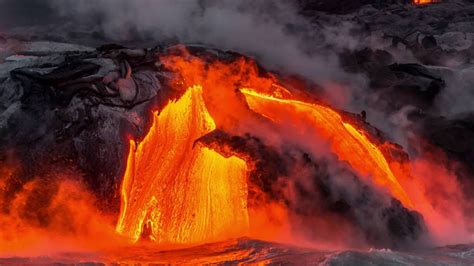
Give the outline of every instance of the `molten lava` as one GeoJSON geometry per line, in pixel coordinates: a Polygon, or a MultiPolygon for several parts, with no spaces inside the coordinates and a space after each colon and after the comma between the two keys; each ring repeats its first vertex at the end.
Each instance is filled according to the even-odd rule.
{"type": "Polygon", "coordinates": [[[342,161],[347,161],[361,176],[371,176],[376,184],[387,188],[395,198],[399,199],[405,206],[413,206],[410,199],[392,172],[383,154],[369,139],[350,124],[343,121],[340,115],[336,112],[325,106],[314,104],[309,104],[301,101],[280,99],[275,97],[262,94],[250,89],[242,89],[241,91],[245,96],[250,108],[256,112],[261,114],[275,123],[282,125],[289,125],[293,124],[302,125],[310,125],[307,127],[301,126],[299,130],[301,134],[309,127],[310,132],[320,136],[330,143],[331,149],[342,161]]]}
{"type": "Polygon", "coordinates": [[[248,227],[246,168],[246,162],[234,156],[227,159],[214,151],[195,143],[195,140],[210,132],[216,128],[215,122],[209,114],[204,103],[201,86],[195,86],[188,89],[180,99],[169,103],[161,112],[156,114],[150,130],[142,142],[137,144],[131,139],[127,166],[122,185],[122,207],[116,231],[137,241],[140,237],[147,237],[159,243],[195,243],[211,241],[244,235],[248,227]]]}
{"type": "Polygon", "coordinates": [[[435,3],[440,2],[440,0],[413,0],[413,4],[417,5],[421,5],[435,3]]]}
{"type": "MultiPolygon", "coordinates": [[[[241,59],[225,62],[217,60],[208,62],[183,51],[180,55],[172,54],[159,58],[167,68],[178,74],[175,89],[179,91],[181,85],[189,86],[179,100],[170,102],[161,112],[156,114],[150,130],[142,142],[137,144],[131,139],[126,171],[123,179],[121,196],[122,200],[120,217],[116,229],[120,233],[136,241],[145,237],[160,243],[194,243],[205,242],[250,234],[253,238],[263,234],[253,227],[257,222],[260,228],[271,228],[270,224],[262,227],[261,221],[270,220],[288,223],[265,211],[253,216],[269,216],[257,218],[249,216],[248,212],[255,213],[254,209],[247,209],[248,197],[248,188],[259,187],[255,184],[247,184],[247,163],[236,156],[226,158],[215,151],[205,147],[196,140],[217,128],[237,135],[247,132],[254,133],[264,139],[269,135],[282,135],[286,142],[296,139],[307,139],[302,148],[317,154],[310,146],[318,139],[329,144],[331,152],[337,156],[341,162],[346,162],[360,175],[389,193],[393,197],[399,199],[406,207],[413,207],[412,202],[392,171],[388,162],[380,150],[366,135],[344,120],[340,114],[327,106],[294,100],[290,91],[278,85],[277,79],[273,75],[261,76],[253,61],[241,59]],[[263,116],[279,129],[292,131],[292,135],[286,135],[281,132],[271,132],[268,127],[255,128],[261,119],[256,119],[256,114],[263,116]],[[191,86],[198,83],[202,86],[191,86]]],[[[270,209],[271,201],[256,204],[261,210],[270,209]]]]}
{"type": "MultiPolygon", "coordinates": [[[[304,169],[291,165],[292,161],[274,161],[289,164],[281,166],[283,170],[264,172],[261,176],[266,183],[252,175],[265,168],[257,168],[257,163],[275,158],[258,158],[262,153],[245,153],[255,147],[241,147],[232,151],[240,142],[233,143],[225,150],[226,141],[221,142],[218,136],[209,143],[202,141],[202,137],[215,130],[237,139],[248,134],[262,143],[262,147],[280,153],[298,151],[306,154],[316,163],[320,159],[345,165],[342,169],[348,169],[379,195],[385,194],[384,200],[392,197],[399,200],[403,206],[419,212],[429,220],[427,224],[433,232],[440,232],[441,238],[445,239],[442,233],[453,226],[450,217],[463,217],[446,214],[439,206],[452,206],[459,200],[442,200],[447,190],[451,194],[459,190],[458,185],[442,181],[435,189],[430,185],[441,178],[421,173],[432,167],[430,163],[416,165],[393,153],[389,145],[378,145],[362,127],[355,124],[353,118],[320,102],[312,100],[309,89],[296,87],[291,81],[282,82],[277,76],[263,71],[250,59],[241,57],[223,59],[195,56],[184,50],[173,50],[159,58],[164,69],[173,73],[166,89],[183,96],[166,104],[163,110],[154,114],[154,120],[149,131],[141,142],[130,141],[130,149],[121,188],[121,211],[115,231],[135,241],[146,238],[158,243],[187,244],[209,242],[242,236],[273,241],[299,241],[293,233],[295,223],[299,218],[289,202],[294,191],[285,187],[286,183],[282,181],[299,178],[320,178],[313,172],[299,176],[304,169]],[[433,193],[439,188],[444,193],[433,193]]],[[[331,214],[325,217],[311,216],[311,227],[319,219],[328,219],[330,224],[339,219],[331,214]]],[[[313,180],[302,180],[301,183],[311,188],[313,180]]],[[[446,180],[456,179],[445,172],[446,180]]]]}

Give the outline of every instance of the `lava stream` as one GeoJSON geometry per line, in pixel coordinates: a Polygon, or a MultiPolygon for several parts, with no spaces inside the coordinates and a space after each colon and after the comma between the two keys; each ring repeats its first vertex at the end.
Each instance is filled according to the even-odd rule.
{"type": "Polygon", "coordinates": [[[386,188],[407,207],[413,207],[411,200],[404,190],[391,170],[383,154],[369,139],[350,124],[343,121],[341,117],[338,113],[327,107],[316,104],[311,104],[299,101],[286,99],[282,99],[259,93],[251,89],[240,89],[245,96],[249,107],[254,111],[273,121],[274,123],[285,126],[294,125],[301,125],[297,130],[297,134],[302,134],[306,130],[310,130],[309,135],[313,132],[329,142],[332,150],[337,155],[340,160],[348,162],[354,170],[363,176],[371,176],[376,184],[386,188]]]}
{"type": "Polygon", "coordinates": [[[148,237],[159,243],[196,243],[214,241],[244,235],[249,225],[247,209],[247,187],[246,178],[247,166],[243,160],[234,156],[226,158],[214,151],[198,145],[193,147],[195,140],[217,128],[208,112],[202,97],[202,89],[199,85],[188,89],[179,100],[171,102],[158,114],[154,115],[154,121],[150,130],[143,141],[137,145],[131,139],[126,171],[122,185],[122,206],[116,231],[137,241],[141,237],[148,237]]]}
{"type": "MultiPolygon", "coordinates": [[[[247,162],[235,156],[227,158],[195,141],[218,127],[232,134],[237,135],[248,132],[264,139],[272,139],[266,135],[276,134],[290,142],[306,139],[301,148],[318,156],[318,150],[311,149],[321,141],[329,144],[331,150],[340,160],[348,163],[357,174],[385,190],[393,197],[401,201],[404,206],[413,208],[412,202],[400,183],[382,152],[366,135],[344,120],[338,112],[326,106],[289,99],[291,95],[289,91],[277,98],[278,92],[282,91],[273,76],[260,76],[253,62],[238,60],[229,63],[217,61],[208,64],[201,59],[191,56],[184,51],[185,56],[171,55],[160,59],[170,71],[181,74],[176,84],[189,85],[193,83],[203,85],[189,87],[180,99],[169,103],[159,114],[155,114],[151,129],[140,144],[131,141],[126,170],[122,183],[122,197],[121,211],[116,231],[136,241],[141,238],[147,237],[159,243],[202,243],[249,235],[256,237],[261,232],[255,232],[253,225],[258,220],[255,216],[249,217],[247,205],[248,187],[256,184],[247,184],[247,162]],[[270,119],[282,132],[270,132],[266,125],[256,129],[255,113],[270,119]],[[244,97],[235,88],[253,88],[240,90],[244,97]],[[282,131],[292,131],[290,135],[285,135],[282,131]]],[[[263,228],[270,228],[266,223],[274,220],[271,213],[263,212],[263,228]]],[[[270,232],[275,235],[283,232],[270,232]]],[[[263,202],[259,207],[266,206],[263,202]]]]}

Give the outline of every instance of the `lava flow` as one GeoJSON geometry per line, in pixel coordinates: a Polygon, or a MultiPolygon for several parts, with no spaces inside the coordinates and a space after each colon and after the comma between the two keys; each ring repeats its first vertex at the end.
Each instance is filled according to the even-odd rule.
{"type": "Polygon", "coordinates": [[[214,121],[210,116],[203,101],[201,87],[195,86],[188,89],[179,100],[171,102],[159,113],[155,113],[153,125],[143,141],[136,145],[134,141],[130,141],[130,149],[126,171],[122,185],[122,208],[116,231],[137,241],[140,237],[147,237],[159,243],[199,243],[239,236],[245,234],[248,226],[246,170],[246,162],[236,157],[225,158],[214,151],[194,144],[195,140],[216,128],[214,121]]]}
{"type": "Polygon", "coordinates": [[[340,115],[328,107],[289,99],[280,99],[275,97],[262,94],[250,89],[242,89],[241,91],[245,96],[250,108],[256,112],[268,118],[278,125],[309,125],[305,127],[302,126],[296,130],[302,133],[308,128],[310,134],[320,136],[330,143],[332,151],[338,156],[341,161],[346,161],[362,176],[371,176],[376,184],[388,188],[394,197],[398,199],[407,207],[413,207],[412,202],[392,172],[383,154],[369,139],[350,124],[343,121],[340,115]]]}
{"type": "MultiPolygon", "coordinates": [[[[236,135],[243,131],[252,133],[256,128],[250,122],[261,114],[277,127],[287,125],[296,132],[303,132],[328,143],[332,153],[336,154],[340,161],[348,163],[358,174],[399,200],[407,207],[413,207],[412,202],[390,168],[389,163],[377,146],[366,136],[348,122],[344,121],[341,115],[327,106],[308,103],[291,99],[291,92],[276,84],[273,76],[261,77],[252,62],[242,59],[232,62],[217,61],[206,63],[202,59],[185,54],[165,56],[161,59],[167,68],[179,73],[181,80],[176,83],[189,86],[178,100],[170,102],[160,113],[155,113],[152,126],[145,138],[138,144],[131,140],[126,170],[122,184],[121,196],[122,200],[120,216],[116,230],[134,241],[145,238],[161,243],[185,244],[206,242],[247,235],[258,238],[260,234],[251,229],[256,216],[271,216],[271,211],[250,215],[255,210],[246,205],[249,200],[248,187],[259,187],[247,178],[249,162],[235,156],[225,157],[195,141],[217,128],[224,129],[236,135]]],[[[264,209],[272,203],[258,202],[259,208],[264,209]]],[[[267,221],[286,219],[284,215],[277,218],[267,217],[267,221]]],[[[290,138],[303,138],[293,134],[290,138]]],[[[311,144],[305,148],[311,152],[311,144]]]]}

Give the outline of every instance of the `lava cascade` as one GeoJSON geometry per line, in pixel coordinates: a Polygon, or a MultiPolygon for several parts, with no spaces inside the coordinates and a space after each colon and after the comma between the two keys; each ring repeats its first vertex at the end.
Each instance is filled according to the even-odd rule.
{"type": "Polygon", "coordinates": [[[144,140],[138,144],[131,140],[127,166],[122,185],[122,208],[116,230],[136,241],[141,237],[148,237],[159,243],[196,243],[223,239],[244,234],[248,226],[246,174],[246,162],[234,156],[226,158],[214,151],[194,144],[195,140],[216,128],[214,121],[210,116],[203,101],[201,87],[195,86],[188,89],[180,99],[169,103],[159,114],[155,113],[153,125],[144,140]]]}
{"type": "Polygon", "coordinates": [[[160,59],[168,69],[180,75],[174,84],[178,92],[182,86],[185,92],[181,99],[169,103],[159,114],[155,114],[153,125],[143,141],[137,144],[131,139],[127,166],[122,185],[122,206],[117,231],[136,241],[142,237],[147,236],[160,243],[192,243],[205,242],[248,234],[253,237],[255,233],[252,229],[252,218],[248,214],[247,201],[249,187],[256,184],[248,184],[246,175],[247,165],[243,160],[234,156],[226,158],[215,151],[200,145],[196,140],[217,128],[236,134],[251,132],[255,129],[249,121],[259,116],[266,118],[279,128],[292,124],[296,132],[305,130],[315,138],[320,137],[329,144],[332,153],[336,154],[340,161],[348,163],[356,172],[389,193],[393,197],[398,199],[407,207],[412,207],[412,202],[404,190],[383,153],[365,134],[343,119],[341,114],[327,106],[294,100],[292,92],[280,86],[276,78],[270,74],[266,76],[260,75],[254,63],[242,58],[231,62],[215,61],[207,62],[203,59],[186,54],[164,56],[160,59]]]}
{"type": "MultiPolygon", "coordinates": [[[[331,148],[341,161],[347,161],[361,176],[371,176],[376,184],[388,188],[394,197],[398,199],[406,206],[412,206],[411,200],[406,193],[391,170],[383,154],[369,139],[350,124],[344,121],[339,114],[328,107],[316,104],[311,104],[295,100],[281,99],[256,92],[250,89],[242,89],[250,108],[260,114],[278,124],[283,125],[295,124],[300,125],[310,125],[311,134],[322,136],[326,141],[330,142],[331,148]]],[[[305,127],[300,127],[299,132],[305,131],[305,127]]]]}
{"type": "MultiPolygon", "coordinates": [[[[373,178],[375,183],[388,189],[393,196],[410,208],[412,203],[397,179],[402,177],[396,176],[390,168],[389,163],[378,147],[367,137],[348,122],[344,120],[338,112],[325,105],[319,104],[311,104],[304,101],[293,100],[295,93],[279,85],[276,77],[271,74],[267,76],[260,75],[254,63],[241,58],[230,63],[217,61],[207,64],[201,59],[190,56],[185,52],[184,56],[171,55],[163,58],[163,62],[171,69],[181,74],[184,81],[203,84],[205,101],[212,103],[212,109],[220,110],[220,112],[212,112],[211,115],[219,116],[219,126],[229,128],[222,124],[228,121],[240,120],[241,125],[252,118],[246,115],[245,111],[249,107],[253,111],[267,118],[272,117],[276,119],[288,118],[287,123],[279,124],[287,127],[294,126],[296,132],[310,125],[314,138],[320,136],[331,145],[332,152],[336,154],[341,161],[347,161],[359,174],[373,178]],[[239,101],[239,93],[243,94],[246,102],[239,101]],[[232,88],[239,90],[238,94],[232,88]],[[241,105],[248,105],[248,107],[241,107],[241,105]],[[230,105],[234,108],[226,108],[230,105]]],[[[254,128],[252,123],[246,130],[251,133],[254,128]]]]}

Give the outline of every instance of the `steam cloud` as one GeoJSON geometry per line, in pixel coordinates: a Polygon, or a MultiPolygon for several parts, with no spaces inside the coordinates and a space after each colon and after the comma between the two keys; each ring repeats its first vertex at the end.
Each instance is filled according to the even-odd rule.
{"type": "Polygon", "coordinates": [[[331,80],[346,80],[355,78],[340,69],[337,56],[332,50],[322,48],[335,45],[337,49],[356,47],[358,42],[348,34],[354,25],[347,23],[330,27],[321,27],[310,22],[299,14],[297,9],[291,2],[283,1],[186,1],[180,0],[176,1],[166,0],[162,1],[142,0],[135,1],[121,0],[101,0],[99,1],[51,1],[52,6],[58,9],[61,14],[85,22],[98,18],[101,29],[108,38],[121,42],[133,39],[176,40],[181,43],[195,43],[234,51],[255,57],[266,67],[302,75],[319,83],[325,84],[331,80]]]}
{"type": "MultiPolygon", "coordinates": [[[[392,132],[391,137],[398,142],[406,144],[405,136],[401,132],[406,126],[397,124],[397,117],[406,114],[406,109],[388,121],[385,115],[367,105],[367,100],[374,95],[368,89],[368,78],[363,74],[353,74],[341,69],[338,53],[345,49],[352,50],[361,49],[365,47],[388,50],[393,54],[397,63],[420,63],[409,51],[403,48],[389,48],[390,44],[380,38],[377,32],[367,35],[360,26],[343,17],[334,18],[319,13],[317,23],[301,15],[295,2],[281,1],[225,1],[203,0],[198,1],[172,0],[155,1],[151,0],[102,0],[94,1],[80,0],[76,1],[68,0],[63,1],[51,0],[42,4],[26,0],[15,1],[1,0],[0,4],[5,15],[1,25],[9,25],[14,20],[18,26],[30,22],[27,16],[48,23],[61,17],[67,19],[67,27],[58,29],[64,31],[80,27],[100,33],[106,40],[127,43],[137,44],[137,40],[142,40],[146,44],[163,42],[201,44],[234,51],[254,57],[267,68],[274,70],[301,75],[323,86],[326,98],[336,107],[354,112],[369,111],[368,120],[387,132],[392,132]],[[34,14],[27,14],[30,9],[35,10],[34,14]]],[[[435,69],[447,82],[447,88],[441,92],[435,103],[440,115],[453,117],[463,113],[473,111],[471,103],[474,97],[469,87],[472,82],[470,77],[471,69],[463,69],[460,74],[452,75],[448,69],[435,69]]],[[[443,35],[439,43],[445,42],[448,37],[443,35]]]]}
{"type": "MultiPolygon", "coordinates": [[[[393,115],[392,119],[386,119],[387,114],[373,108],[367,104],[368,99],[375,97],[368,87],[368,78],[363,74],[352,74],[342,69],[339,62],[339,54],[344,50],[354,51],[365,47],[388,50],[394,55],[396,63],[420,63],[407,49],[390,49],[388,44],[375,35],[363,33],[359,26],[347,19],[336,19],[321,15],[317,24],[301,15],[294,2],[280,1],[221,1],[205,0],[201,1],[169,0],[158,1],[148,0],[138,0],[60,1],[50,0],[50,5],[62,16],[74,19],[74,24],[99,25],[97,30],[109,40],[125,43],[138,40],[160,42],[198,44],[236,51],[255,58],[264,66],[272,70],[301,75],[323,86],[325,97],[330,103],[339,108],[354,112],[369,111],[369,121],[390,134],[391,139],[407,146],[406,137],[402,132],[406,129],[406,124],[398,124],[399,117],[407,114],[406,108],[393,115]]],[[[447,70],[437,70],[443,78],[447,78],[447,88],[442,91],[435,103],[440,115],[455,116],[463,112],[472,111],[471,103],[474,96],[464,84],[470,84],[469,75],[471,69],[463,70],[461,74],[452,76],[447,70]]]]}

